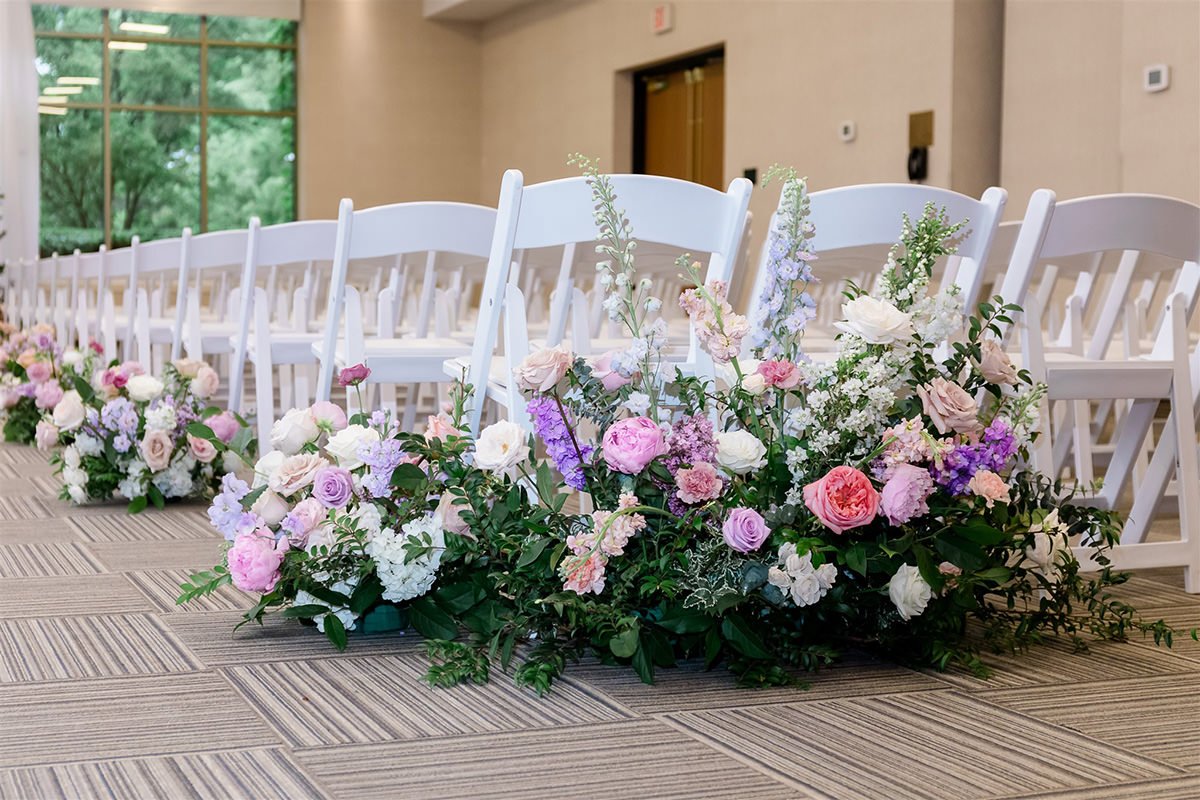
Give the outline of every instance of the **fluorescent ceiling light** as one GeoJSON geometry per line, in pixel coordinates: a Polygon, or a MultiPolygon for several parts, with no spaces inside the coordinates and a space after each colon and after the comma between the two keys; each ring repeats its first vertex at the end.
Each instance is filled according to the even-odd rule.
{"type": "Polygon", "coordinates": [[[39,105],[38,110],[39,114],[48,115],[56,115],[61,116],[67,114],[68,110],[67,108],[58,106],[45,106],[39,105]]]}
{"type": "Polygon", "coordinates": [[[83,86],[53,86],[46,88],[41,92],[45,95],[71,95],[80,94],[83,90],[83,86]]]}
{"type": "Polygon", "coordinates": [[[63,96],[47,96],[43,95],[38,98],[39,104],[47,105],[56,104],[66,104],[69,99],[63,96]]]}
{"type": "Polygon", "coordinates": [[[59,85],[96,86],[100,84],[100,78],[96,77],[76,77],[67,76],[56,79],[59,85]]]}
{"type": "Polygon", "coordinates": [[[145,51],[148,46],[146,43],[115,40],[109,42],[108,47],[112,50],[137,51],[145,51]]]}
{"type": "Polygon", "coordinates": [[[141,23],[129,21],[124,21],[119,26],[119,30],[130,32],[160,35],[164,35],[168,34],[170,30],[169,26],[164,25],[141,23]]]}

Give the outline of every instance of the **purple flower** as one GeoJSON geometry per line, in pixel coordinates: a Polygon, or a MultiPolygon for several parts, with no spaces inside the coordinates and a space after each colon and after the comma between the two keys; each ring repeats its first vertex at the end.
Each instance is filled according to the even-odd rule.
{"type": "Polygon", "coordinates": [[[128,436],[136,436],[138,421],[137,412],[131,401],[126,398],[117,398],[106,403],[101,410],[100,421],[110,431],[122,433],[128,436]]]}
{"type": "Polygon", "coordinates": [[[231,472],[222,477],[221,491],[214,499],[208,510],[208,515],[213,526],[229,541],[233,541],[238,535],[251,532],[263,526],[264,522],[259,515],[247,511],[243,508],[242,501],[250,492],[250,488],[246,482],[238,478],[231,472]]]}
{"type": "Polygon", "coordinates": [[[113,438],[113,446],[115,451],[122,454],[128,452],[132,444],[130,437],[122,433],[113,438]]]}
{"type": "Polygon", "coordinates": [[[313,496],[323,505],[327,508],[342,508],[347,504],[353,492],[353,480],[350,472],[344,468],[336,467],[324,467],[315,474],[313,485],[313,496]]]}
{"type": "Polygon", "coordinates": [[[938,484],[944,487],[953,495],[967,494],[969,481],[979,470],[987,470],[1000,474],[1007,471],[1011,460],[1017,451],[1016,440],[1010,425],[1004,418],[997,418],[985,429],[978,443],[956,445],[943,456],[941,466],[931,468],[931,472],[938,484]]]}
{"type": "Polygon", "coordinates": [[[746,553],[756,550],[763,544],[770,532],[763,517],[755,510],[743,507],[737,507],[731,511],[723,526],[722,531],[724,540],[729,547],[741,553],[746,553]]]}
{"type": "Polygon", "coordinates": [[[527,404],[527,409],[533,420],[535,432],[544,443],[548,454],[563,477],[566,484],[578,490],[584,490],[586,483],[583,468],[585,462],[591,459],[594,448],[589,445],[578,446],[571,432],[575,424],[574,420],[558,403],[554,398],[544,395],[536,395],[527,404]]]}
{"type": "Polygon", "coordinates": [[[681,467],[694,466],[703,462],[715,463],[717,450],[712,421],[707,416],[701,414],[683,417],[673,424],[672,431],[667,441],[668,447],[665,463],[669,471],[674,475],[681,467]]]}
{"type": "Polygon", "coordinates": [[[350,387],[359,385],[367,379],[372,371],[362,363],[347,367],[341,370],[338,377],[338,382],[341,387],[350,387]]]}

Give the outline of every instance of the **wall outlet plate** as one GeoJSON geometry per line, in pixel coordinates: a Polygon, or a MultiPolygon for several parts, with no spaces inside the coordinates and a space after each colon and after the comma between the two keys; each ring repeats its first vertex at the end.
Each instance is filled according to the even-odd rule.
{"type": "Polygon", "coordinates": [[[856,139],[857,133],[856,123],[851,120],[847,120],[840,123],[838,129],[838,134],[841,141],[847,143],[852,142],[856,139]]]}
{"type": "Polygon", "coordinates": [[[1161,92],[1169,88],[1170,70],[1169,65],[1163,64],[1145,66],[1143,74],[1143,82],[1144,90],[1149,93],[1161,92]]]}

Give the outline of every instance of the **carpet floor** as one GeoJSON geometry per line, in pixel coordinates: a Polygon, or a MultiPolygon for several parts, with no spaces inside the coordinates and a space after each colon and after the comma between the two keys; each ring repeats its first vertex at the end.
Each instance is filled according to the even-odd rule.
{"type": "MultiPolygon", "coordinates": [[[[1167,650],[1142,641],[1096,646],[1084,657],[1054,643],[1017,658],[989,658],[997,673],[987,682],[962,673],[923,673],[859,657],[813,676],[809,688],[738,689],[724,671],[706,672],[694,664],[662,672],[657,686],[643,686],[632,673],[583,663],[542,700],[497,674],[489,685],[433,690],[421,681],[425,662],[414,635],[353,636],[347,653],[337,654],[316,632],[282,619],[233,633],[233,626],[251,598],[231,588],[181,608],[173,600],[188,571],[212,566],[220,544],[198,504],[127,516],[120,506],[76,508],[57,500],[49,464],[33,449],[0,444],[0,798],[253,798],[388,798],[839,798],[894,800],[998,800],[1002,798],[1149,800],[1200,798],[1200,643],[1188,639],[1167,650]]],[[[1200,597],[1184,594],[1180,572],[1162,569],[1135,576],[1120,592],[1147,614],[1181,627],[1200,626],[1200,597]]]]}

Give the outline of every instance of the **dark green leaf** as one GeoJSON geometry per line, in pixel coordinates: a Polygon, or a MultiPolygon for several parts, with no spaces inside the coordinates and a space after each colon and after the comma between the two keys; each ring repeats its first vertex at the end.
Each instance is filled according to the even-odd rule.
{"type": "Polygon", "coordinates": [[[318,604],[295,605],[281,611],[281,616],[287,618],[300,618],[309,619],[323,613],[328,613],[331,609],[326,606],[318,604]]]}
{"type": "Polygon", "coordinates": [[[457,636],[458,631],[453,619],[440,608],[426,595],[413,601],[409,608],[410,624],[423,636],[429,639],[452,640],[457,636]]]}
{"type": "Polygon", "coordinates": [[[516,567],[519,568],[527,566],[535,562],[541,556],[544,551],[554,540],[547,537],[542,537],[531,544],[523,550],[520,557],[517,562],[516,567]]]}
{"type": "Polygon", "coordinates": [[[347,636],[345,628],[341,620],[336,615],[331,613],[325,617],[322,622],[326,636],[334,645],[340,651],[345,651],[347,644],[347,636]]]}
{"type": "Polygon", "coordinates": [[[391,485],[411,493],[417,493],[427,482],[427,476],[416,464],[406,463],[398,466],[392,474],[391,485]]]}
{"type": "Polygon", "coordinates": [[[772,656],[758,635],[743,618],[735,614],[731,614],[724,619],[721,626],[722,633],[725,638],[737,651],[750,658],[761,659],[768,659],[772,656]]]}

